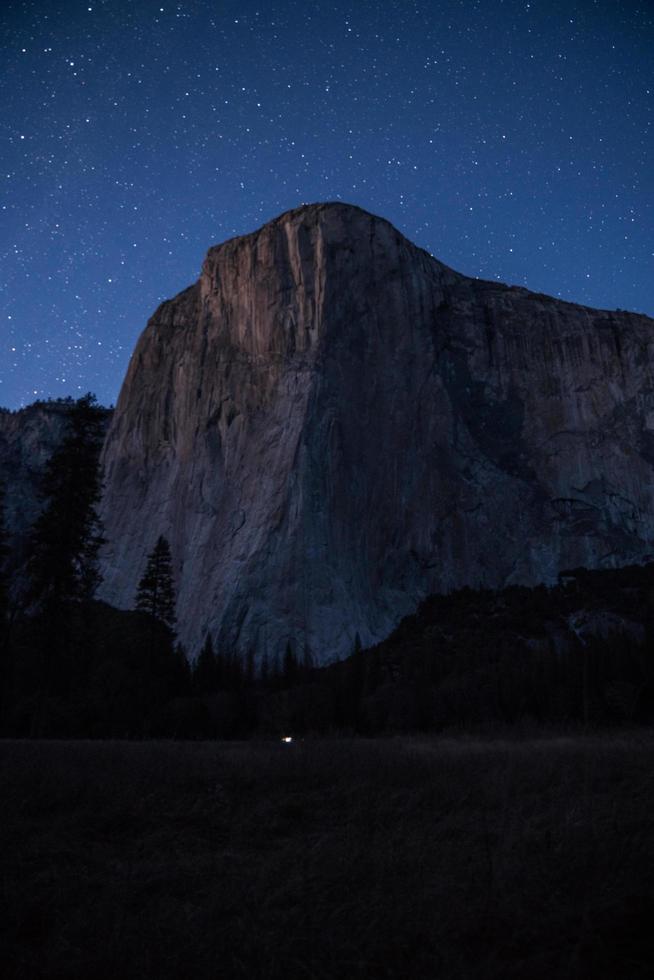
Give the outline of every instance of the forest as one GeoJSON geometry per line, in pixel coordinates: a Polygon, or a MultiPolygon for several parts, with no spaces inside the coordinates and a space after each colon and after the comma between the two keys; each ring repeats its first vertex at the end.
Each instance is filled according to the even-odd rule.
{"type": "Polygon", "coordinates": [[[654,719],[654,671],[650,654],[654,624],[654,564],[596,571],[577,569],[561,575],[557,586],[512,587],[497,591],[468,589],[429,598],[383,642],[364,651],[357,635],[349,658],[326,667],[314,667],[310,654],[289,642],[279,660],[222,648],[208,635],[198,656],[191,661],[176,638],[175,588],[169,543],[161,535],[144,565],[132,611],[117,610],[94,598],[99,583],[98,556],[104,537],[96,509],[101,495],[100,453],[104,413],[90,393],[70,405],[67,434],[46,465],[42,480],[42,509],[30,532],[23,556],[11,555],[0,507],[0,734],[17,737],[116,738],[246,738],[256,736],[471,731],[517,728],[608,728],[651,724],[654,719]]]}

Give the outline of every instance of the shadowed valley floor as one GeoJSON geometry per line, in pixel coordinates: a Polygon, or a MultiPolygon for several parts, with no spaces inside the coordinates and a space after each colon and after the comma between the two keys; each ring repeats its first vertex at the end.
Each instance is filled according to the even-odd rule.
{"type": "Polygon", "coordinates": [[[499,978],[637,978],[651,976],[654,909],[654,839],[652,832],[654,737],[650,734],[605,738],[598,736],[506,741],[416,738],[235,743],[109,742],[6,742],[0,743],[3,876],[0,940],[4,978],[229,978],[499,978]]]}

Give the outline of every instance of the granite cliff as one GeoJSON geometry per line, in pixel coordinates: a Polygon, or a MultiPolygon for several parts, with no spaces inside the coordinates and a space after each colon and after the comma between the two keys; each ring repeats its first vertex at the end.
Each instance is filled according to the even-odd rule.
{"type": "Polygon", "coordinates": [[[654,322],[643,315],[589,309],[517,288],[463,277],[412,244],[387,222],[353,206],[320,203],[290,211],[251,234],[209,249],[199,281],[157,309],[136,346],[102,453],[106,488],[101,512],[110,544],[104,554],[102,599],[129,608],[147,555],[160,533],[169,538],[176,565],[180,635],[192,653],[207,633],[232,648],[276,656],[289,642],[321,663],[349,653],[357,632],[364,644],[381,639],[428,594],[460,587],[552,582],[564,567],[619,565],[651,557],[654,526],[654,322]]]}

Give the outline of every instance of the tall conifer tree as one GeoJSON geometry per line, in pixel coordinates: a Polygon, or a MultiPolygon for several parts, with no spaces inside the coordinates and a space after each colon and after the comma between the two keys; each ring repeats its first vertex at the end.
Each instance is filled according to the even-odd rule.
{"type": "Polygon", "coordinates": [[[90,393],[74,402],[68,417],[68,432],[46,466],[41,487],[45,505],[32,530],[29,568],[32,586],[32,600],[47,608],[59,608],[71,601],[92,598],[101,580],[98,565],[98,551],[103,542],[102,528],[97,509],[101,494],[101,479],[99,458],[104,432],[105,412],[97,404],[95,396],[90,393]]]}
{"type": "Polygon", "coordinates": [[[207,634],[205,642],[194,666],[193,677],[194,685],[197,691],[202,694],[212,693],[217,689],[218,683],[218,666],[217,659],[214,653],[213,645],[210,634],[207,634]]]}
{"type": "Polygon", "coordinates": [[[135,605],[137,610],[147,613],[173,630],[176,622],[175,606],[176,602],[172,566],[172,558],[169,543],[165,537],[160,536],[148,558],[145,571],[138,585],[135,605]]]}

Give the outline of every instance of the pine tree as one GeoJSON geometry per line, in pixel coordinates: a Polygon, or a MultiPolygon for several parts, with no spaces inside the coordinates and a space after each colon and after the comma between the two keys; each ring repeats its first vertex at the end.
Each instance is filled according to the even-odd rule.
{"type": "Polygon", "coordinates": [[[176,622],[175,607],[176,602],[172,568],[172,558],[169,544],[165,537],[160,536],[154,548],[148,557],[145,571],[138,585],[135,605],[137,610],[147,613],[173,630],[176,622]]]}
{"type": "Polygon", "coordinates": [[[347,662],[349,686],[349,721],[356,730],[359,726],[361,719],[361,704],[363,695],[365,675],[365,655],[363,651],[359,633],[356,632],[352,655],[347,662]]]}
{"type": "Polygon", "coordinates": [[[310,676],[313,669],[313,657],[309,645],[305,641],[301,670],[302,675],[304,679],[310,676]]]}
{"type": "Polygon", "coordinates": [[[205,642],[193,668],[193,684],[196,690],[202,694],[212,693],[216,690],[218,682],[217,671],[217,663],[210,634],[207,634],[205,642]]]}
{"type": "Polygon", "coordinates": [[[250,689],[254,686],[256,673],[255,662],[256,658],[254,649],[250,647],[246,655],[244,675],[244,683],[246,688],[250,689]]]}
{"type": "Polygon", "coordinates": [[[225,661],[225,686],[227,690],[237,691],[242,688],[244,680],[244,665],[241,657],[236,652],[232,651],[227,654],[225,661]]]}
{"type": "Polygon", "coordinates": [[[189,694],[191,689],[192,673],[190,664],[184,648],[182,644],[178,642],[175,646],[173,651],[174,657],[173,666],[174,682],[173,689],[176,696],[180,696],[189,694]]]}
{"type": "Polygon", "coordinates": [[[283,681],[286,686],[291,686],[295,684],[297,680],[298,670],[297,660],[292,650],[290,642],[287,642],[284,655],[282,671],[283,681]]]}
{"type": "Polygon", "coordinates": [[[29,569],[31,581],[31,599],[43,607],[59,609],[71,601],[92,598],[101,580],[98,565],[98,552],[103,540],[101,523],[96,510],[101,494],[101,479],[99,456],[103,438],[105,413],[97,404],[95,396],[89,393],[73,403],[67,420],[68,433],[46,465],[41,488],[45,505],[31,532],[29,569]]]}

